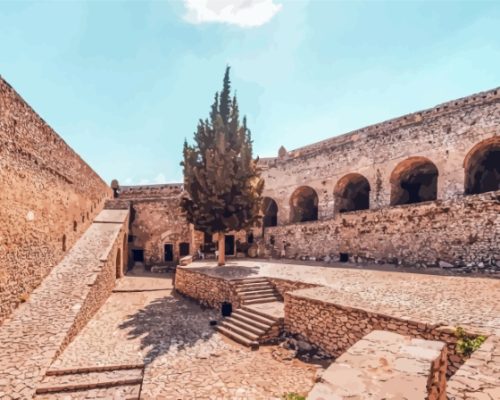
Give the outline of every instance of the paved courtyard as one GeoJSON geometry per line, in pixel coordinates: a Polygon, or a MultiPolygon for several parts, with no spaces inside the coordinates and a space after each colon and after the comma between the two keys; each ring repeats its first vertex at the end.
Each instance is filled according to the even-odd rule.
{"type": "Polygon", "coordinates": [[[408,318],[437,325],[472,326],[496,334],[500,333],[500,279],[459,276],[446,276],[361,269],[356,267],[322,266],[305,265],[282,262],[272,262],[261,260],[242,259],[229,261],[226,267],[217,267],[214,262],[199,261],[190,265],[206,274],[230,278],[236,278],[264,276],[318,284],[321,288],[303,289],[301,293],[307,292],[308,296],[352,307],[375,311],[397,317],[408,318]]]}
{"type": "MultiPolygon", "coordinates": [[[[219,313],[209,309],[202,310],[197,303],[172,294],[172,279],[158,274],[150,276],[127,276],[121,280],[115,291],[95,316],[53,364],[51,370],[86,368],[100,366],[145,364],[144,377],[141,390],[141,399],[279,399],[283,393],[290,392],[306,393],[312,388],[317,368],[291,358],[284,349],[274,346],[263,347],[258,351],[252,351],[229,340],[218,334],[209,325],[209,320],[219,318],[219,313]]],[[[97,398],[122,398],[112,388],[104,391],[90,393],[97,398]]]]}

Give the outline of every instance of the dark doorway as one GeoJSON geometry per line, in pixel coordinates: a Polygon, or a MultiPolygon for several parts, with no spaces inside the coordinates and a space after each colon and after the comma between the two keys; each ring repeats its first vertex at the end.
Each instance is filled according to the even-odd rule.
{"type": "Polygon", "coordinates": [[[165,244],[164,247],[164,261],[167,262],[171,262],[174,260],[174,256],[173,245],[171,244],[165,244]]]}
{"type": "Polygon", "coordinates": [[[142,249],[133,249],[132,252],[132,257],[134,262],[144,262],[144,250],[142,249]]]}
{"type": "Polygon", "coordinates": [[[206,233],[204,233],[204,244],[211,244],[213,242],[213,238],[212,234],[206,233]]]}
{"type": "Polygon", "coordinates": [[[263,228],[268,227],[277,226],[277,220],[278,208],[277,204],[272,198],[266,197],[265,197],[263,201],[263,228]]]}
{"type": "Polygon", "coordinates": [[[348,262],[349,260],[349,254],[347,253],[340,253],[339,258],[341,263],[342,262],[348,262]]]}
{"type": "Polygon", "coordinates": [[[235,251],[235,240],[234,235],[226,235],[225,238],[225,255],[234,255],[235,251]]]}
{"type": "Polygon", "coordinates": [[[179,253],[180,257],[181,257],[189,255],[190,251],[190,247],[189,243],[185,242],[181,242],[179,245],[179,253]]]}
{"type": "Polygon", "coordinates": [[[252,232],[250,232],[247,236],[247,243],[249,244],[253,244],[254,242],[254,236],[252,232]]]}

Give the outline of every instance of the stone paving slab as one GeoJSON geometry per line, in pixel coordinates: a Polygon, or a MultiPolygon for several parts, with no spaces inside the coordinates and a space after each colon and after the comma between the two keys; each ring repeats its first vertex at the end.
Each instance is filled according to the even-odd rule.
{"type": "Polygon", "coordinates": [[[260,260],[243,259],[229,262],[227,266],[217,267],[214,262],[198,261],[185,268],[193,268],[205,274],[231,279],[264,276],[321,285],[324,289],[311,288],[302,290],[309,296],[358,308],[374,309],[378,312],[406,319],[410,318],[414,320],[435,324],[471,326],[491,332],[500,333],[500,280],[488,278],[457,277],[419,274],[414,273],[365,270],[358,268],[343,268],[277,263],[260,260]]]}
{"type": "Polygon", "coordinates": [[[101,259],[103,250],[112,245],[120,231],[121,224],[92,224],[59,264],[55,266],[39,287],[32,292],[27,302],[18,307],[13,313],[0,327],[0,399],[28,399],[32,397],[38,384],[58,352],[90,289],[89,285],[94,282],[102,267],[101,259]]]}
{"type": "Polygon", "coordinates": [[[248,305],[246,307],[271,316],[271,317],[283,319],[284,317],[284,303],[280,301],[276,301],[272,302],[248,305]]]}
{"type": "Polygon", "coordinates": [[[118,210],[104,209],[97,215],[93,222],[96,223],[124,223],[128,217],[129,211],[127,210],[118,210]]]}

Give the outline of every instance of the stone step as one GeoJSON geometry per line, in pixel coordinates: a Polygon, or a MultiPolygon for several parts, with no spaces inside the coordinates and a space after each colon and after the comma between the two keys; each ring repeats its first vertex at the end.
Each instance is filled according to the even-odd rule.
{"type": "Polygon", "coordinates": [[[141,384],[133,385],[118,386],[107,388],[72,391],[68,391],[53,393],[36,394],[34,397],[35,400],[79,400],[102,399],[138,400],[140,397],[141,384]]]}
{"type": "Polygon", "coordinates": [[[243,299],[253,299],[257,298],[268,297],[273,295],[277,295],[277,293],[272,289],[268,289],[270,290],[264,290],[252,292],[247,292],[239,294],[240,298],[243,299]]]}
{"type": "Polygon", "coordinates": [[[274,324],[275,320],[268,316],[263,315],[256,312],[250,308],[246,308],[243,306],[242,308],[238,309],[232,313],[232,316],[239,315],[240,315],[246,318],[256,321],[260,323],[265,324],[270,326],[274,324]]]}
{"type": "Polygon", "coordinates": [[[78,391],[107,388],[118,386],[122,386],[141,385],[143,378],[143,370],[138,368],[132,369],[124,369],[120,370],[80,373],[71,373],[55,375],[46,375],[36,390],[36,394],[55,393],[69,391],[78,391]]]}
{"type": "Polygon", "coordinates": [[[278,296],[274,295],[275,296],[260,297],[262,298],[255,299],[243,300],[242,303],[244,305],[256,304],[265,303],[269,302],[280,301],[280,298],[278,296]]]}
{"type": "Polygon", "coordinates": [[[241,344],[251,348],[253,349],[257,349],[260,347],[259,346],[258,342],[249,339],[243,336],[239,335],[239,334],[224,327],[220,325],[216,327],[216,330],[225,336],[241,344]]]}
{"type": "Polygon", "coordinates": [[[279,320],[279,318],[261,311],[255,309],[251,307],[242,306],[241,309],[236,310],[239,311],[244,312],[244,313],[253,315],[255,319],[256,318],[258,317],[263,318],[271,322],[269,323],[273,324],[279,320]]]}
{"type": "Polygon", "coordinates": [[[260,278],[258,277],[254,278],[247,278],[230,280],[234,283],[238,285],[241,284],[262,283],[266,283],[268,282],[267,278],[263,277],[260,278]]]}
{"type": "Polygon", "coordinates": [[[231,318],[239,320],[247,324],[255,327],[259,329],[267,330],[272,326],[273,322],[273,321],[268,320],[268,322],[264,323],[259,321],[255,318],[253,317],[256,316],[252,314],[252,317],[248,317],[243,315],[239,313],[240,309],[236,311],[231,314],[231,318]]]}
{"type": "Polygon", "coordinates": [[[231,317],[230,317],[226,319],[225,318],[225,322],[228,322],[232,325],[234,325],[242,329],[250,332],[256,335],[260,336],[264,334],[269,328],[263,328],[255,327],[255,325],[251,323],[244,322],[239,319],[231,317]]]}
{"type": "Polygon", "coordinates": [[[244,292],[260,290],[273,289],[274,291],[274,287],[272,284],[268,283],[264,283],[260,284],[261,283],[257,284],[241,285],[236,286],[236,292],[239,293],[244,293],[244,292]]]}
{"type": "Polygon", "coordinates": [[[240,327],[228,320],[225,320],[219,325],[231,331],[235,332],[241,336],[245,337],[252,341],[257,341],[259,337],[259,335],[240,327]]]}

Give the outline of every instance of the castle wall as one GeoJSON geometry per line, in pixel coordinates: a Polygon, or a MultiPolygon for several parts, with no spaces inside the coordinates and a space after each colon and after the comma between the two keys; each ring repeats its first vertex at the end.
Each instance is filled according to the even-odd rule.
{"type": "Polygon", "coordinates": [[[272,236],[280,249],[285,241],[291,245],[287,251],[287,257],[306,256],[321,257],[346,253],[363,261],[387,261],[408,264],[435,264],[440,260],[472,267],[495,266],[495,261],[500,259],[499,236],[500,212],[499,191],[475,195],[465,195],[465,182],[472,155],[478,149],[493,147],[500,149],[500,90],[496,89],[447,103],[434,108],[385,122],[286,153],[282,150],[279,158],[262,159],[261,163],[266,184],[263,195],[275,200],[278,207],[278,226],[265,228],[265,241],[269,244],[272,236]],[[397,185],[394,179],[406,168],[411,171],[413,160],[429,160],[437,169],[437,200],[405,205],[392,205],[391,193],[397,185]],[[369,210],[339,212],[338,188],[347,174],[361,174],[369,183],[369,210]],[[311,187],[317,193],[318,221],[293,223],[292,201],[293,193],[302,186],[311,187]]]}
{"type": "Polygon", "coordinates": [[[410,205],[404,205],[373,210],[365,210],[339,214],[329,220],[307,222],[266,228],[266,239],[273,235],[278,246],[285,242],[290,244],[286,251],[287,257],[294,258],[305,256],[320,258],[328,256],[335,260],[341,252],[349,254],[349,261],[402,263],[408,265],[436,266],[440,260],[448,263],[488,269],[500,260],[500,191],[441,201],[436,201],[410,205]]]}
{"type": "Polygon", "coordinates": [[[462,196],[464,192],[464,160],[473,147],[480,142],[500,135],[500,89],[490,91],[450,102],[434,108],[378,124],[292,151],[283,157],[262,160],[261,164],[264,168],[263,175],[266,183],[264,195],[272,198],[278,203],[278,225],[287,224],[290,220],[290,199],[294,191],[301,186],[306,185],[316,190],[319,200],[319,219],[333,218],[335,206],[333,193],[337,182],[347,174],[358,173],[366,177],[370,186],[370,209],[390,206],[391,174],[398,164],[411,157],[425,157],[434,163],[438,171],[438,184],[437,199],[445,200],[462,196]]]}
{"type": "Polygon", "coordinates": [[[189,243],[189,254],[195,254],[204,236],[195,232],[191,225],[187,222],[184,214],[180,206],[180,201],[183,187],[179,184],[166,184],[164,185],[133,186],[121,187],[118,201],[129,201],[131,206],[131,218],[129,252],[129,259],[133,264],[134,250],[143,250],[144,264],[148,266],[174,264],[180,257],[180,243],[189,243]],[[171,244],[173,249],[173,262],[165,261],[165,244],[171,244]]]}
{"type": "Polygon", "coordinates": [[[30,107],[0,76],[0,274],[0,323],[19,302],[23,301],[61,259],[89,226],[93,218],[102,208],[105,200],[111,193],[107,185],[30,107]]]}

